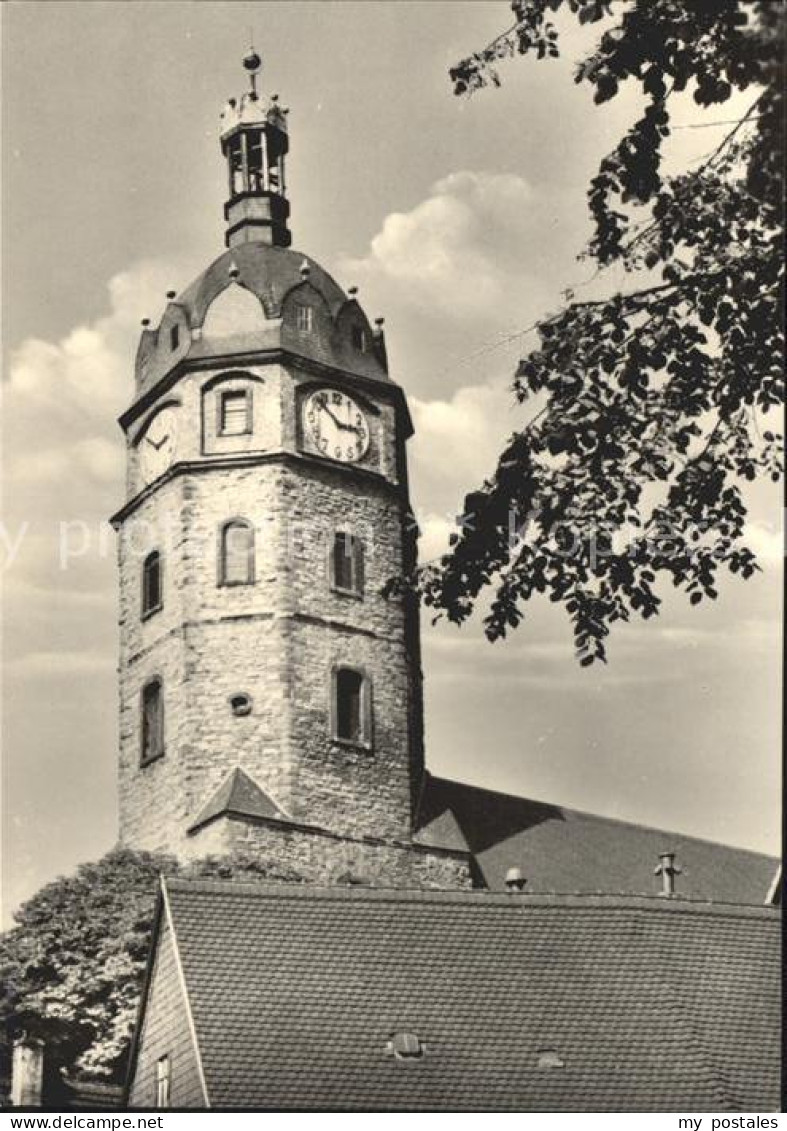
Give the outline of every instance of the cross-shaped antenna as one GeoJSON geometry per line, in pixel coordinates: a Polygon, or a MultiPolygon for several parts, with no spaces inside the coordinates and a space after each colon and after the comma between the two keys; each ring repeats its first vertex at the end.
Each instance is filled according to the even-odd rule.
{"type": "Polygon", "coordinates": [[[654,875],[660,875],[662,878],[662,889],[661,894],[665,896],[672,896],[675,892],[675,877],[681,874],[682,869],[675,864],[675,852],[664,852],[659,854],[660,863],[654,870],[654,875]]]}

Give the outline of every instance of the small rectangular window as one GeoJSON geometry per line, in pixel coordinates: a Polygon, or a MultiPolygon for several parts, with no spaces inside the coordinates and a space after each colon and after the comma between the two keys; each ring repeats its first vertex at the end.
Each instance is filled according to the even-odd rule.
{"type": "Polygon", "coordinates": [[[171,1076],[170,1059],[168,1054],[159,1058],[156,1063],[156,1098],[155,1107],[159,1109],[170,1107],[170,1096],[171,1076]]]}
{"type": "Polygon", "coordinates": [[[146,618],[162,608],[162,569],[161,556],[158,551],[153,551],[145,559],[143,565],[142,594],[142,617],[146,618]]]}
{"type": "Polygon", "coordinates": [[[296,325],[298,330],[304,332],[311,332],[313,328],[313,307],[302,305],[298,305],[296,309],[296,325]]]}
{"type": "Polygon", "coordinates": [[[221,435],[239,435],[248,434],[252,432],[251,395],[250,390],[232,390],[221,393],[220,397],[219,420],[219,430],[221,435]]]}
{"type": "Polygon", "coordinates": [[[371,710],[369,681],[361,672],[351,668],[340,668],[334,671],[333,686],[334,700],[333,705],[334,737],[339,740],[369,747],[371,741],[371,710]]]}
{"type": "Polygon", "coordinates": [[[354,348],[360,352],[366,352],[367,346],[367,338],[365,330],[363,327],[354,324],[351,329],[351,337],[354,348]]]}
{"type": "Polygon", "coordinates": [[[142,714],[141,759],[142,764],[152,761],[164,754],[164,730],[162,686],[160,681],[157,677],[145,685],[142,692],[142,714]]]}
{"type": "Polygon", "coordinates": [[[178,348],[180,339],[179,326],[176,324],[170,327],[170,338],[171,350],[175,350],[178,348]]]}
{"type": "Polygon", "coordinates": [[[360,538],[345,532],[337,532],[334,536],[331,559],[332,575],[332,584],[334,588],[343,592],[361,596],[363,592],[364,582],[364,545],[360,538]]]}

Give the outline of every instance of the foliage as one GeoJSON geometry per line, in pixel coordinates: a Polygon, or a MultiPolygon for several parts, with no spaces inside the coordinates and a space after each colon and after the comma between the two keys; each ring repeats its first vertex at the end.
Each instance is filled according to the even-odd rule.
{"type": "Polygon", "coordinates": [[[0,940],[0,965],[4,995],[1,1004],[6,1051],[13,1037],[22,1032],[44,1040],[48,1059],[73,1075],[116,1081],[122,1080],[147,958],[152,921],[161,873],[188,877],[261,878],[297,883],[301,878],[295,871],[269,868],[252,857],[207,858],[185,867],[169,856],[115,849],[98,861],[80,866],[74,875],[50,882],[16,912],[16,926],[0,940]]]}
{"type": "Polygon", "coordinates": [[[485,628],[492,640],[521,623],[523,603],[540,593],[563,605],[572,623],[576,651],[583,666],[606,658],[605,639],[613,622],[657,614],[661,602],[654,585],[666,577],[695,604],[716,596],[720,568],[748,577],[759,567],[745,540],[746,507],[741,485],[763,476],[777,481],[783,471],[780,438],[759,419],[783,399],[782,366],[781,160],[783,4],[742,0],[633,0],[628,4],[591,0],[514,0],[515,26],[450,71],[457,95],[500,83],[499,60],[517,54],[549,58],[559,54],[559,37],[550,15],[562,7],[583,23],[606,21],[596,48],[577,68],[575,81],[591,83],[597,104],[614,97],[624,82],[638,84],[646,102],[641,116],[602,163],[587,192],[595,231],[586,254],[600,265],[623,264],[632,285],[602,301],[574,301],[536,326],[539,344],[519,365],[514,382],[515,396],[539,409],[524,429],[510,438],[492,477],[468,497],[450,553],[423,568],[414,580],[426,604],[458,624],[470,615],[483,589],[494,590],[485,628]],[[698,106],[722,105],[736,92],[752,89],[750,107],[701,166],[667,178],[661,171],[662,149],[671,132],[671,96],[689,90],[698,106]]]}

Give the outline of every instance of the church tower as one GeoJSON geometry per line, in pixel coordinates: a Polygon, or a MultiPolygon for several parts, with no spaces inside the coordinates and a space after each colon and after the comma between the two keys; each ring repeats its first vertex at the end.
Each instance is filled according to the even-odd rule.
{"type": "Polygon", "coordinates": [[[127,444],[127,501],[117,514],[120,585],[120,825],[123,844],[190,857],[241,850],[320,882],[347,874],[392,885],[469,885],[465,854],[419,844],[414,824],[424,771],[418,608],[407,599],[383,597],[385,581],[414,565],[417,535],[409,504],[405,444],[413,429],[402,389],[389,378],[381,319],[371,326],[352,289],[346,294],[316,262],[291,248],[285,174],[288,140],[288,112],[256,90],[261,61],[253,51],[243,60],[251,88],[238,100],[230,100],[221,120],[221,149],[228,171],[225,250],[182,294],[171,293],[157,328],[145,322],[137,352],[135,398],[120,420],[127,444]]]}

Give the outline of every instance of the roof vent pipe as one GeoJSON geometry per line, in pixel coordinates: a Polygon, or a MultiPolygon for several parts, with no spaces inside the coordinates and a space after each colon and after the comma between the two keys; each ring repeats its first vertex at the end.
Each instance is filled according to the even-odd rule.
{"type": "Polygon", "coordinates": [[[527,881],[522,872],[518,867],[513,867],[508,869],[505,878],[505,886],[509,892],[521,891],[524,890],[527,881]]]}
{"type": "Polygon", "coordinates": [[[681,874],[682,869],[675,864],[675,852],[662,852],[659,855],[660,864],[654,869],[654,875],[662,877],[662,889],[660,893],[663,896],[671,896],[675,894],[675,877],[681,874]]]}

